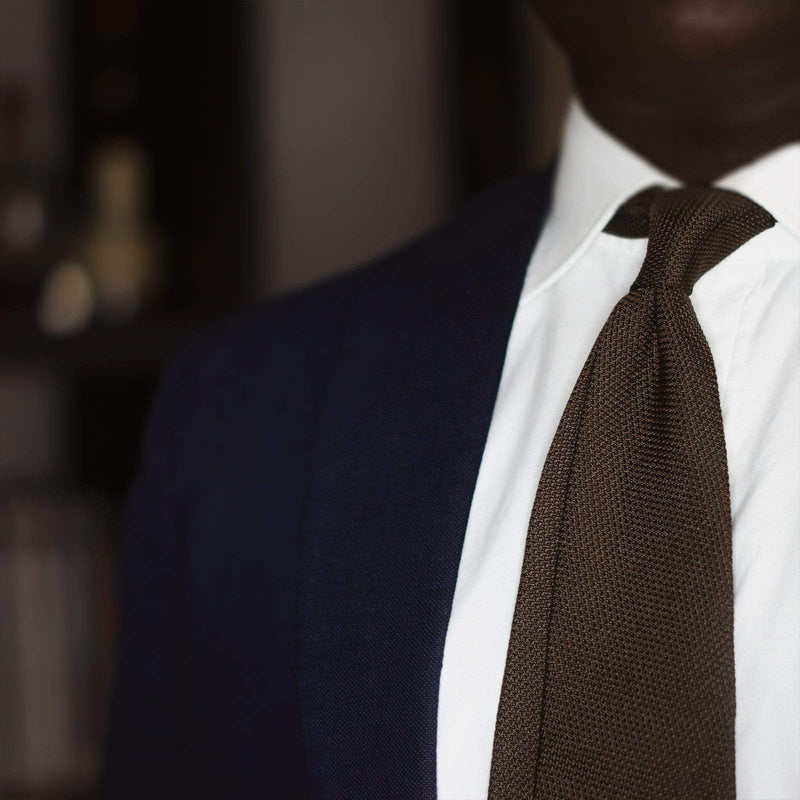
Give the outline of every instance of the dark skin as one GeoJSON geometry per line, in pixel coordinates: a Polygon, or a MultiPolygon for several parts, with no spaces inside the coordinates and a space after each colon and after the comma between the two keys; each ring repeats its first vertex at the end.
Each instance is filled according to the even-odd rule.
{"type": "Polygon", "coordinates": [[[587,111],[609,132],[665,171],[689,183],[705,183],[781,145],[800,139],[800,0],[530,0],[569,57],[577,91],[587,111]]]}

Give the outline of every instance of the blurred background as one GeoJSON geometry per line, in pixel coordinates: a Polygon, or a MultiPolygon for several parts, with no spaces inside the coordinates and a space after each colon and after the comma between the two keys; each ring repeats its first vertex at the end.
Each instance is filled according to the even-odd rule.
{"type": "Polygon", "coordinates": [[[115,559],[126,488],[136,466],[142,426],[163,367],[191,333],[267,295],[284,292],[372,258],[443,221],[480,190],[523,170],[541,168],[552,159],[569,93],[569,79],[562,59],[522,0],[308,0],[172,3],[136,0],[0,0],[0,796],[6,798],[95,798],[115,637],[115,559]]]}

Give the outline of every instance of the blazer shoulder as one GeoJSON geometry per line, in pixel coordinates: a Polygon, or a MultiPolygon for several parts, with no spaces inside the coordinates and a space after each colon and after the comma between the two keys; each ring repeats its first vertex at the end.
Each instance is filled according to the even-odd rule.
{"type": "Polygon", "coordinates": [[[447,282],[450,270],[457,270],[487,249],[514,245],[514,237],[523,235],[548,206],[552,169],[543,172],[525,174],[491,188],[470,202],[447,222],[385,255],[308,286],[264,301],[196,335],[183,349],[176,361],[182,374],[191,373],[198,377],[205,391],[215,387],[230,387],[242,379],[247,380],[266,362],[273,361],[274,369],[287,368],[291,371],[313,371],[334,353],[337,340],[350,310],[357,304],[389,324],[413,298],[433,283],[447,282]]]}
{"type": "Polygon", "coordinates": [[[195,341],[194,348],[222,351],[263,344],[265,340],[288,337],[310,344],[316,339],[326,340],[338,313],[353,295],[389,287],[404,288],[425,283],[439,277],[438,273],[461,263],[507,236],[510,229],[541,214],[548,205],[552,169],[541,172],[524,174],[489,189],[471,201],[450,219],[436,228],[373,260],[289,293],[265,300],[200,334],[195,341]]]}

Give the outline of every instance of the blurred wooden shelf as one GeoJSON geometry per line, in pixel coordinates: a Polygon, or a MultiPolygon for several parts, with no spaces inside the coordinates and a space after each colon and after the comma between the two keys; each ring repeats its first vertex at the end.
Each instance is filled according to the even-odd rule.
{"type": "Polygon", "coordinates": [[[187,310],[154,313],[120,326],[95,324],[78,333],[60,336],[49,335],[42,331],[29,309],[0,310],[0,366],[26,366],[50,368],[67,373],[101,375],[146,375],[156,373],[171,359],[179,347],[194,333],[213,322],[211,317],[187,310]]]}

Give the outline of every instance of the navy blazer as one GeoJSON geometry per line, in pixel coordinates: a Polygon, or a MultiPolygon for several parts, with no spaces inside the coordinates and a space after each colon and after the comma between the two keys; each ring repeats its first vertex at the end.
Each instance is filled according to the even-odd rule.
{"type": "Polygon", "coordinates": [[[168,372],[154,406],[139,474],[131,492],[122,563],[120,656],[105,763],[105,798],[435,798],[437,698],[444,643],[468,515],[522,282],[548,203],[550,176],[525,176],[486,194],[442,228],[369,265],[261,306],[193,342],[168,372]]]}

